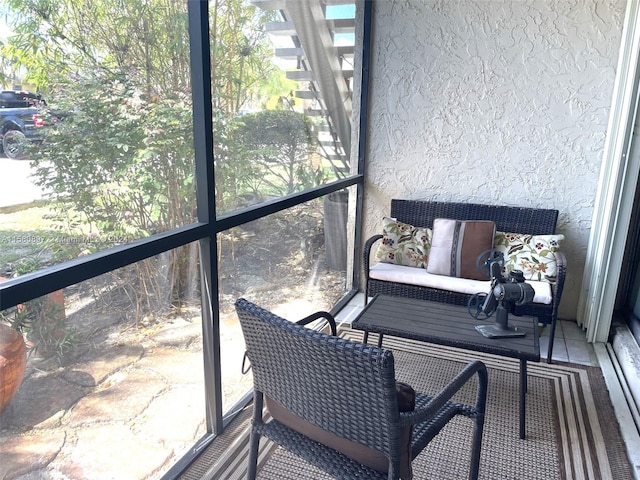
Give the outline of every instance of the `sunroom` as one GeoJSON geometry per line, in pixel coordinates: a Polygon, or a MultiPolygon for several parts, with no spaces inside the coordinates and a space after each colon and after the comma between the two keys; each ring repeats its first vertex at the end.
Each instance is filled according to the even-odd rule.
{"type": "MultiPolygon", "coordinates": [[[[635,212],[640,159],[635,134],[640,54],[640,2],[636,0],[557,2],[549,0],[378,0],[244,0],[92,2],[90,6],[62,0],[36,4],[8,1],[4,6],[9,34],[2,38],[5,89],[40,89],[51,107],[40,112],[47,126],[44,142],[27,146],[21,159],[0,158],[10,183],[36,185],[40,194],[26,202],[0,196],[0,306],[4,325],[20,332],[29,356],[18,388],[0,415],[0,471],[7,479],[62,478],[242,478],[246,473],[247,429],[252,399],[252,377],[243,364],[245,346],[233,302],[242,297],[293,322],[321,309],[335,315],[346,335],[360,340],[349,326],[364,305],[362,249],[366,239],[380,232],[393,199],[458,202],[558,210],[557,234],[562,234],[567,270],[552,365],[530,363],[530,378],[543,378],[554,366],[584,363],[600,373],[610,416],[599,416],[602,432],[582,431],[585,441],[558,432],[554,444],[541,445],[545,427],[535,423],[548,405],[561,403],[532,381],[527,413],[528,437],[520,440],[516,430],[485,439],[480,478],[636,478],[638,447],[636,374],[640,223],[635,212]],[[530,465],[519,459],[545,447],[550,453],[530,465]]],[[[315,478],[318,473],[266,446],[262,451],[263,478],[315,478]]],[[[461,478],[453,434],[437,448],[430,478],[461,478]]],[[[425,344],[385,336],[387,348],[429,358],[425,344]]],[[[497,407],[498,416],[516,415],[517,401],[508,399],[497,407]]],[[[564,370],[552,382],[580,383],[564,370]]],[[[541,328],[541,343],[548,342],[549,328],[541,328]]],[[[474,352],[448,354],[472,360],[474,352]]],[[[586,397],[583,408],[601,405],[586,397]]],[[[567,407],[558,418],[575,417],[567,407]]]]}

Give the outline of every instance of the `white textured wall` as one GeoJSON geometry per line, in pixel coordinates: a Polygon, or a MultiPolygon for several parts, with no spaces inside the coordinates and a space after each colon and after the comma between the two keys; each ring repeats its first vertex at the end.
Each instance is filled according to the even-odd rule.
{"type": "Polygon", "coordinates": [[[625,4],[624,0],[519,0],[515,1],[463,0],[383,0],[375,2],[369,114],[364,238],[379,231],[379,218],[388,213],[391,198],[467,201],[558,209],[560,213],[558,231],[567,236],[563,249],[568,259],[568,278],[559,315],[563,318],[575,318],[615,75],[625,4]]]}

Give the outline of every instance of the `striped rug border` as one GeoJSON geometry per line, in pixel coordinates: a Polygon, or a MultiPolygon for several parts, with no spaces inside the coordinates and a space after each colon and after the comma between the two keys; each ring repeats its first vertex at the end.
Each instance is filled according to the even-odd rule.
{"type": "MultiPolygon", "coordinates": [[[[597,408],[591,390],[591,383],[588,371],[598,368],[560,362],[551,364],[532,362],[527,362],[527,372],[529,376],[543,378],[553,382],[561,448],[567,480],[600,479],[614,479],[597,408]]],[[[467,363],[477,358],[482,361],[490,368],[519,374],[520,360],[452,347],[429,344],[415,340],[385,336],[383,342],[384,348],[435,357],[460,363],[467,363]]],[[[345,339],[362,342],[362,332],[346,328],[339,332],[345,339]]],[[[371,334],[369,340],[371,344],[378,341],[376,334],[371,334]]]]}

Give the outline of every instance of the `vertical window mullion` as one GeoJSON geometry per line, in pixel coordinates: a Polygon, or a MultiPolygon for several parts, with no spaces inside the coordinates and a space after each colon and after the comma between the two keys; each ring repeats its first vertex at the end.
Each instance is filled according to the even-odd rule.
{"type": "Polygon", "coordinates": [[[188,1],[190,38],[195,154],[196,166],[197,210],[198,220],[208,225],[208,237],[200,240],[202,293],[203,351],[205,367],[204,374],[207,416],[207,430],[218,435],[223,429],[219,323],[216,231],[215,226],[215,196],[214,185],[211,76],[211,68],[208,2],[188,1]]]}

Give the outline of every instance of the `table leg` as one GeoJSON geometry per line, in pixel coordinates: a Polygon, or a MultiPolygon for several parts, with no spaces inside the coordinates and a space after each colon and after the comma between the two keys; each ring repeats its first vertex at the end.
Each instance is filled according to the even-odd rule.
{"type": "Polygon", "coordinates": [[[368,340],[368,336],[369,334],[368,330],[365,330],[364,332],[363,343],[366,344],[367,344],[368,340]]]}
{"type": "Polygon", "coordinates": [[[378,343],[378,348],[381,348],[382,346],[383,334],[381,333],[379,334],[378,343]]]}
{"type": "Polygon", "coordinates": [[[525,424],[526,402],[527,380],[527,361],[522,359],[520,361],[520,396],[519,429],[519,434],[521,439],[525,439],[525,424]]]}

